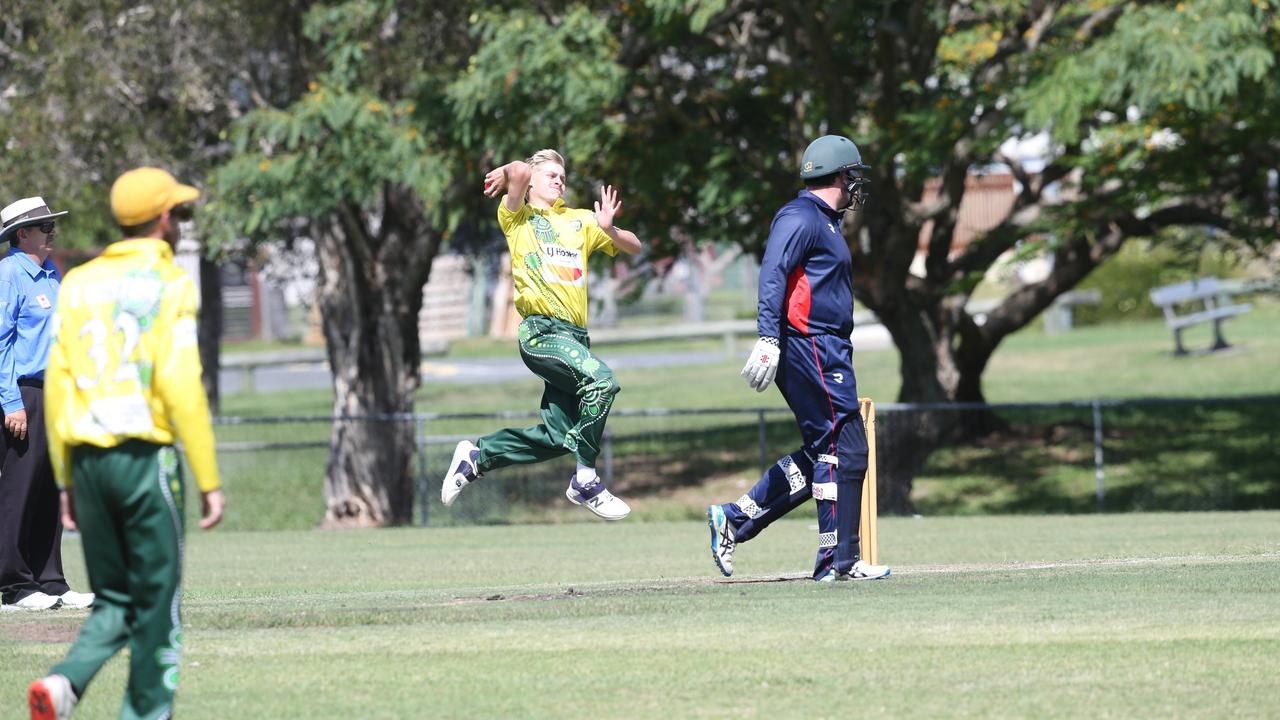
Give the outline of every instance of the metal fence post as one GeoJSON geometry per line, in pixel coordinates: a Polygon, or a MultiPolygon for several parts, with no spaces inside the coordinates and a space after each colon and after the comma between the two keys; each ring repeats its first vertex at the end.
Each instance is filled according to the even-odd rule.
{"type": "Polygon", "coordinates": [[[611,430],[606,428],[603,435],[603,440],[602,453],[604,461],[604,475],[603,477],[606,487],[613,487],[613,434],[611,430]]]}
{"type": "Polygon", "coordinates": [[[1101,405],[1097,399],[1092,402],[1092,409],[1094,433],[1094,453],[1097,512],[1105,512],[1105,475],[1103,455],[1103,431],[1101,405]]]}
{"type": "Polygon", "coordinates": [[[758,445],[759,463],[762,473],[768,467],[767,448],[767,431],[765,417],[765,412],[763,409],[758,411],[758,445]]]}
{"type": "Polygon", "coordinates": [[[429,497],[428,462],[427,453],[426,419],[414,422],[417,430],[416,447],[417,445],[419,479],[418,486],[420,517],[420,526],[424,527],[428,525],[429,497]]]}

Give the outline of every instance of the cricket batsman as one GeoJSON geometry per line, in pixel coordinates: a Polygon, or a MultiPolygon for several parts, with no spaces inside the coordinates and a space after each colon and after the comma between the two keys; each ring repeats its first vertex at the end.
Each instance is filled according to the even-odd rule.
{"type": "Polygon", "coordinates": [[[852,357],[853,301],[850,251],[840,228],[846,210],[861,210],[869,194],[870,183],[857,146],[844,136],[828,135],[814,140],[803,153],[800,174],[806,187],[776,213],[770,229],[758,281],[758,339],[741,373],[752,388],[761,393],[775,380],[801,431],[804,446],[775,463],[750,491],[732,503],[708,506],[712,556],[723,575],[732,575],[735,545],[752,539],[774,521],[813,497],[818,515],[818,551],[812,578],[821,581],[876,579],[889,576],[890,569],[860,560],[859,523],[861,492],[868,461],[867,441],[861,420],[852,357]]]}

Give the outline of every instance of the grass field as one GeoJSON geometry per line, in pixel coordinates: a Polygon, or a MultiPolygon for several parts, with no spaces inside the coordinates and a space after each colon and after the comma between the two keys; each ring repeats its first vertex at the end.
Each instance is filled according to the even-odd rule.
{"type": "MultiPolygon", "coordinates": [[[[363,532],[190,533],[184,614],[186,650],[177,715],[186,718],[785,718],[918,717],[1243,718],[1280,716],[1280,573],[1280,512],[1224,514],[883,519],[880,550],[895,572],[888,580],[830,586],[804,580],[816,544],[809,516],[781,521],[738,551],[736,577],[720,579],[706,550],[706,525],[694,522],[412,529],[363,532]]],[[[84,613],[0,614],[0,717],[21,717],[25,684],[62,656],[84,613]]],[[[116,718],[127,661],[118,656],[98,677],[76,718],[116,718]]],[[[77,586],[83,586],[79,547],[69,539],[65,556],[77,586]]]]}

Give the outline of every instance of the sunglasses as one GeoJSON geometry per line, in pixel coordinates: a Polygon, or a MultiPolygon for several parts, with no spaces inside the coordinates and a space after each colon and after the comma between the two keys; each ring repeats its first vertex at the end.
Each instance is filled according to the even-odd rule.
{"type": "Polygon", "coordinates": [[[51,234],[54,230],[56,226],[55,222],[51,221],[46,221],[48,222],[40,223],[37,227],[41,233],[47,234],[51,234]]]}
{"type": "Polygon", "coordinates": [[[191,220],[194,216],[194,209],[189,205],[184,204],[175,206],[169,210],[170,217],[175,220],[180,221],[186,221],[191,220]]]}

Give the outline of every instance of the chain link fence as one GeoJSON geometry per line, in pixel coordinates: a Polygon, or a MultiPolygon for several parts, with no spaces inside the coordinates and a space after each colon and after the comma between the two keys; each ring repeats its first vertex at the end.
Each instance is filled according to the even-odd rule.
{"type": "MultiPolygon", "coordinates": [[[[937,514],[1127,512],[1280,508],[1279,396],[1210,399],[1107,400],[1064,403],[913,405],[887,403],[876,405],[881,511],[937,514]]],[[[701,486],[732,480],[732,487],[750,486],[770,463],[800,446],[799,433],[787,408],[686,410],[615,409],[611,416],[598,469],[608,485],[627,499],[645,500],[646,507],[664,507],[666,516],[698,516],[706,502],[730,500],[701,486]]],[[[333,419],[325,417],[223,418],[216,419],[219,461],[232,506],[227,522],[231,527],[262,529],[314,527],[324,513],[323,486],[333,419]]],[[[417,413],[411,416],[367,419],[343,418],[344,422],[412,423],[418,444],[412,470],[415,480],[415,523],[432,526],[557,520],[547,511],[567,506],[562,495],[575,466],[572,456],[494,471],[470,488],[451,509],[439,506],[439,484],[456,443],[505,427],[537,424],[536,412],[472,414],[417,413]]]]}

